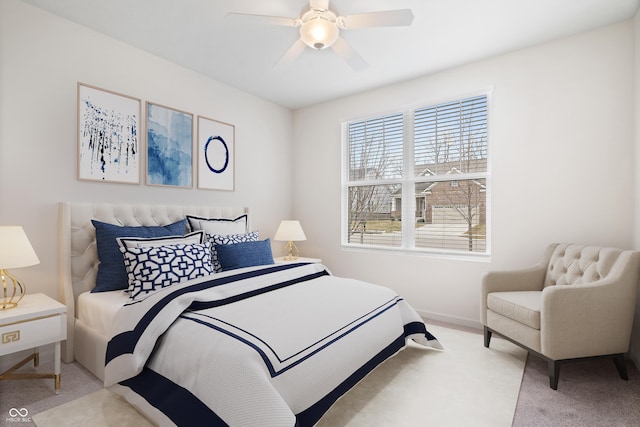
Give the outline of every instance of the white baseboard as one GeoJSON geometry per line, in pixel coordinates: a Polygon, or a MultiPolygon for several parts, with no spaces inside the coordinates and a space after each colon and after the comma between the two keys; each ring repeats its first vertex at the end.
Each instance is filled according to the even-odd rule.
{"type": "Polygon", "coordinates": [[[480,330],[483,330],[483,324],[478,320],[470,319],[438,313],[431,312],[420,310],[416,310],[420,316],[428,321],[428,319],[432,319],[438,321],[455,325],[467,327],[480,330]]]}
{"type": "MultiPolygon", "coordinates": [[[[33,350],[24,350],[16,353],[0,356],[0,373],[8,370],[33,353],[33,350]]],[[[47,363],[53,363],[54,357],[54,344],[51,344],[39,347],[39,355],[40,365],[47,363]]],[[[33,366],[33,361],[29,361],[22,369],[29,365],[33,366]]]]}

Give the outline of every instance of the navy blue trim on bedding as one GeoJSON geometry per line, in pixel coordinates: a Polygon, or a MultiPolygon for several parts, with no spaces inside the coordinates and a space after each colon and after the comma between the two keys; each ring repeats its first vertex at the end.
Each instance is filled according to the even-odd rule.
{"type": "Polygon", "coordinates": [[[310,407],[296,415],[296,426],[305,427],[315,425],[320,419],[339,398],[352,388],[368,374],[379,365],[402,349],[405,345],[405,336],[400,336],[361,367],[323,398],[310,407]]]}
{"type": "Polygon", "coordinates": [[[269,371],[271,378],[276,377],[303,362],[336,342],[397,305],[400,298],[396,297],[377,307],[364,315],[343,326],[339,329],[313,343],[294,354],[287,357],[282,357],[265,341],[261,338],[243,329],[217,318],[199,313],[192,313],[189,315],[196,315],[201,318],[195,318],[188,316],[180,316],[184,319],[193,321],[216,330],[237,340],[247,345],[255,350],[259,354],[269,371]],[[250,335],[256,342],[260,342],[274,355],[278,362],[283,363],[298,356],[323,341],[335,334],[341,333],[311,352],[285,366],[278,370],[274,367],[271,361],[264,351],[258,344],[240,336],[230,330],[226,329],[219,325],[215,325],[206,319],[214,320],[250,335]]]}
{"type": "Polygon", "coordinates": [[[251,291],[236,295],[223,299],[211,301],[195,301],[189,306],[188,311],[194,311],[201,310],[220,306],[228,304],[255,296],[261,294],[286,287],[292,285],[328,275],[328,271],[324,270],[323,271],[301,277],[269,286],[251,291]]]}
{"type": "Polygon", "coordinates": [[[412,322],[404,325],[404,330],[406,338],[407,337],[415,334],[424,335],[428,341],[433,341],[437,340],[436,337],[431,334],[426,328],[425,324],[421,322],[412,322]]]}
{"type": "MultiPolygon", "coordinates": [[[[184,426],[203,425],[215,427],[229,426],[218,415],[187,390],[145,366],[139,375],[121,382],[120,385],[127,387],[142,397],[150,404],[162,412],[178,426],[184,426]]],[[[310,407],[296,415],[296,427],[314,426],[339,398],[352,388],[379,365],[394,355],[405,346],[405,335],[396,339],[352,374],[327,395],[310,407]]]]}
{"type": "MultiPolygon", "coordinates": [[[[172,300],[184,294],[222,285],[274,272],[290,269],[300,266],[302,264],[283,264],[270,267],[218,278],[213,275],[211,280],[204,281],[177,289],[170,293],[155,304],[147,311],[133,330],[124,332],[115,336],[109,341],[105,357],[105,365],[118,356],[124,354],[132,354],[138,341],[147,327],[161,310],[172,300]]],[[[264,288],[266,292],[276,289],[278,285],[272,285],[272,286],[264,288]]],[[[261,292],[259,291],[246,292],[247,298],[261,292]]],[[[311,276],[322,275],[329,275],[328,271],[324,270],[311,276]]],[[[299,278],[298,282],[311,279],[316,277],[307,278],[299,278]]],[[[287,281],[285,286],[291,285],[293,281],[287,281]]],[[[193,303],[192,306],[198,306],[198,303],[193,303]]],[[[201,306],[198,308],[205,308],[201,306]]]]}
{"type": "Polygon", "coordinates": [[[228,426],[221,418],[201,401],[186,389],[180,386],[163,376],[146,367],[139,375],[121,382],[122,386],[128,387],[143,398],[150,404],[162,412],[178,426],[193,426],[197,425],[217,427],[228,426]]]}

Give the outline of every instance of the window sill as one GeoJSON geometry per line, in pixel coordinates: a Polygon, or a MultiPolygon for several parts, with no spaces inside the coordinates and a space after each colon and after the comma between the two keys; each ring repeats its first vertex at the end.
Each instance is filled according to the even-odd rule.
{"type": "Polygon", "coordinates": [[[392,255],[401,255],[423,257],[427,257],[436,259],[457,260],[461,261],[484,262],[491,262],[491,257],[489,253],[483,253],[452,251],[440,250],[432,249],[428,250],[422,249],[396,248],[377,246],[356,245],[342,244],[341,249],[347,252],[355,252],[376,253],[392,255]]]}

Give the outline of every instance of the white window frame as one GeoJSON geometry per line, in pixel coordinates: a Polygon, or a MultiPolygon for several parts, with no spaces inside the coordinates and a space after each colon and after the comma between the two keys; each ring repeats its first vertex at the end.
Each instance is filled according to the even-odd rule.
{"type": "Polygon", "coordinates": [[[404,253],[414,255],[423,255],[453,259],[489,261],[491,253],[491,140],[492,118],[491,109],[492,103],[491,98],[492,88],[485,90],[405,107],[378,114],[373,114],[358,118],[343,121],[341,132],[342,141],[341,218],[341,245],[343,250],[371,252],[404,253]],[[453,176],[439,175],[437,181],[458,181],[470,179],[484,179],[486,187],[486,247],[484,252],[467,251],[428,247],[415,247],[415,227],[402,227],[402,243],[401,247],[352,243],[348,243],[349,221],[349,188],[355,185],[379,185],[402,184],[402,200],[401,215],[403,224],[414,223],[416,205],[415,184],[424,180],[414,176],[414,169],[413,112],[419,109],[461,100],[485,95],[487,103],[487,159],[486,172],[476,173],[467,173],[462,177],[458,175],[453,176]],[[370,120],[402,112],[404,125],[403,130],[403,177],[396,179],[349,181],[349,124],[360,121],[370,120]]]}

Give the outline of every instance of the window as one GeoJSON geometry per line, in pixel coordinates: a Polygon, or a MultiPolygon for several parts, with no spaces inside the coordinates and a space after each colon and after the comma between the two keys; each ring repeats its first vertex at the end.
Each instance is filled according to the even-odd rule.
{"type": "Polygon", "coordinates": [[[483,95],[352,122],[344,123],[343,208],[343,245],[350,247],[383,248],[397,250],[488,254],[487,235],[488,124],[488,95],[483,95]]]}

